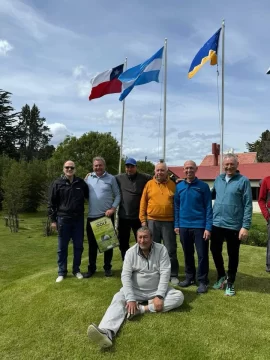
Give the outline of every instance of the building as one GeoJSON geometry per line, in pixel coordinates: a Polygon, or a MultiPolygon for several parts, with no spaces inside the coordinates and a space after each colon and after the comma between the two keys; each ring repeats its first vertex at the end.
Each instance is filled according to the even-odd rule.
{"type": "MultiPolygon", "coordinates": [[[[238,157],[239,165],[238,170],[239,168],[240,173],[244,175],[249,178],[251,184],[253,200],[253,208],[254,212],[260,212],[258,204],[259,186],[260,188],[259,181],[265,177],[270,175],[270,163],[257,163],[257,155],[254,151],[250,153],[235,153],[238,157]]],[[[212,188],[215,178],[219,175],[220,171],[219,160],[219,145],[214,143],[212,146],[212,154],[206,155],[199,166],[198,165],[197,177],[202,180],[206,182],[212,188]]],[[[183,170],[183,166],[169,166],[169,171],[176,176],[182,179],[184,175],[183,170]]]]}

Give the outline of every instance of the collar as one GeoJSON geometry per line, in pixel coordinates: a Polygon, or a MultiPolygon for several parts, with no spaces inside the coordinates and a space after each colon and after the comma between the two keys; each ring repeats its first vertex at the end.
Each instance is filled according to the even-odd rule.
{"type": "Polygon", "coordinates": [[[128,179],[132,181],[136,179],[138,173],[137,172],[133,175],[127,175],[127,174],[125,175],[129,178],[128,179]]]}
{"type": "Polygon", "coordinates": [[[137,243],[138,247],[138,255],[139,255],[144,258],[147,259],[148,259],[152,252],[154,246],[154,242],[152,240],[152,242],[148,256],[149,257],[145,257],[145,256],[142,250],[138,244],[137,243]]]}
{"type": "MultiPolygon", "coordinates": [[[[231,177],[229,178],[232,179],[236,177],[236,176],[240,175],[240,171],[238,170],[236,170],[236,173],[231,177]]],[[[225,172],[220,175],[221,176],[223,180],[225,180],[226,174],[225,172]]]]}
{"type": "Polygon", "coordinates": [[[93,172],[91,173],[91,177],[100,178],[101,178],[107,175],[107,171],[105,171],[101,176],[97,176],[95,172],[93,172]]]}
{"type": "Polygon", "coordinates": [[[190,182],[189,183],[185,177],[184,181],[188,184],[193,184],[197,182],[198,178],[196,177],[190,182]]]}
{"type": "Polygon", "coordinates": [[[161,182],[158,181],[154,175],[154,178],[153,178],[157,184],[167,184],[169,181],[170,180],[168,176],[167,179],[165,181],[161,182]]]}

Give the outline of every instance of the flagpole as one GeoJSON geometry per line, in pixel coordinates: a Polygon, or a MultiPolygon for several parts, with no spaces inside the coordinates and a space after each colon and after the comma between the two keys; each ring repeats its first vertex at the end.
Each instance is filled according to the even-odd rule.
{"type": "MultiPolygon", "coordinates": [[[[122,160],[123,144],[123,139],[124,127],[125,109],[125,98],[122,102],[122,116],[121,133],[120,147],[119,164],[118,172],[120,175],[121,171],[122,160]]],[[[124,72],[127,68],[127,58],[126,56],[124,64],[124,68],[123,70],[124,72]]]]}
{"type": "Polygon", "coordinates": [[[167,87],[167,38],[165,38],[164,49],[164,95],[163,114],[164,123],[163,132],[163,161],[166,162],[166,105],[167,87]]]}
{"type": "Polygon", "coordinates": [[[225,38],[225,20],[223,20],[222,23],[222,84],[221,103],[221,130],[220,157],[220,173],[224,172],[223,171],[223,160],[224,142],[224,75],[225,71],[224,67],[225,61],[225,52],[224,54],[225,44],[224,42],[225,38]]]}

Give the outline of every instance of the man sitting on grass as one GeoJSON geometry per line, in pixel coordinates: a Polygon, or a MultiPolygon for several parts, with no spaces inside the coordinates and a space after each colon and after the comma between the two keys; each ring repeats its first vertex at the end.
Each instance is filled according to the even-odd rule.
{"type": "Polygon", "coordinates": [[[98,327],[94,324],[89,325],[87,332],[89,339],[96,343],[102,348],[106,348],[112,346],[112,339],[116,334],[125,318],[131,320],[134,316],[148,312],[152,313],[159,312],[167,312],[182,305],[184,298],[182,292],[168,286],[170,279],[171,265],[168,253],[164,245],[156,243],[152,240],[152,235],[148,227],[144,226],[137,231],[137,243],[127,251],[125,256],[121,278],[123,286],[113,299],[98,327]]]}

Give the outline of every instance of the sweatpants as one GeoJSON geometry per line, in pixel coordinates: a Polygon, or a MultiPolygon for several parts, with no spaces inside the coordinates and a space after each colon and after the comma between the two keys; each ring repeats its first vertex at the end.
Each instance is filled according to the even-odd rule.
{"type": "Polygon", "coordinates": [[[210,248],[217,271],[217,280],[226,275],[224,266],[224,262],[222,254],[223,243],[225,239],[227,243],[228,263],[228,280],[227,278],[228,283],[234,283],[236,276],[238,266],[239,262],[239,251],[241,242],[239,239],[239,230],[234,230],[213,226],[211,236],[211,244],[210,248]]]}
{"type": "MultiPolygon", "coordinates": [[[[105,330],[110,330],[114,336],[115,336],[119,329],[125,318],[127,313],[126,306],[126,301],[123,289],[122,287],[119,292],[115,294],[110,305],[107,310],[98,327],[105,330]]],[[[184,297],[182,292],[169,287],[166,293],[164,300],[164,306],[162,312],[166,312],[178,307],[181,306],[184,300],[184,297]]],[[[154,292],[148,295],[140,293],[135,293],[136,301],[141,302],[147,301],[155,297],[154,292]]]]}
{"type": "Polygon", "coordinates": [[[269,270],[270,268],[270,225],[269,221],[267,226],[268,230],[268,239],[267,246],[266,261],[266,266],[269,270]]]}
{"type": "Polygon", "coordinates": [[[179,265],[177,257],[177,250],[176,235],[174,231],[174,223],[171,221],[166,221],[148,220],[148,226],[152,234],[153,241],[160,244],[163,239],[163,243],[167,250],[170,258],[171,264],[171,277],[178,277],[179,265]]]}

